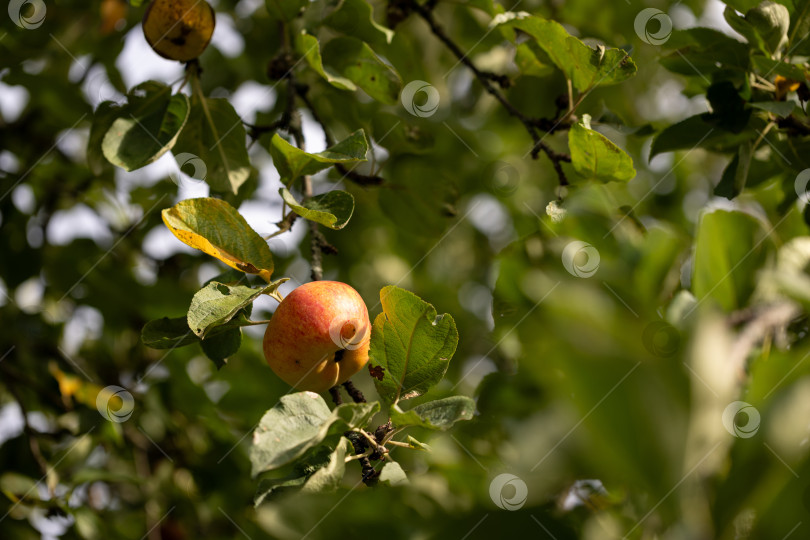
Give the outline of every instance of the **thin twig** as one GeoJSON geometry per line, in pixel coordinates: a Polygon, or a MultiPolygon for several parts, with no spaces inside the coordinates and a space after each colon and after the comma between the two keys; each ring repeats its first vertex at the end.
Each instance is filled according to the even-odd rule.
{"type": "MultiPolygon", "coordinates": [[[[431,5],[421,5],[415,0],[410,0],[409,8],[420,16],[428,25],[435,36],[455,55],[459,62],[471,70],[487,92],[499,102],[509,114],[519,119],[532,139],[533,143],[531,152],[532,158],[536,160],[541,150],[549,157],[556,172],[561,186],[569,185],[561,164],[563,162],[570,162],[570,156],[555,151],[541,139],[538,130],[549,133],[570,127],[568,122],[576,105],[569,99],[572,107],[562,120],[534,119],[527,116],[515,107],[493,84],[493,74],[478,69],[465,52],[445,33],[443,29],[434,19],[431,5]]],[[[506,87],[499,82],[501,88],[506,87]]]]}

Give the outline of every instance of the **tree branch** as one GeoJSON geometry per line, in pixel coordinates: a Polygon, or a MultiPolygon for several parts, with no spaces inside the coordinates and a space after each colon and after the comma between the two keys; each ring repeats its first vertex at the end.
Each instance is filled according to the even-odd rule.
{"type": "Polygon", "coordinates": [[[557,152],[541,139],[538,130],[549,134],[569,128],[571,115],[567,114],[560,119],[536,119],[529,117],[516,108],[494,85],[493,81],[498,83],[501,88],[508,88],[510,84],[507,77],[478,69],[468,56],[445,32],[433,17],[432,9],[435,2],[421,5],[415,0],[407,0],[408,4],[397,3],[400,8],[405,7],[418,14],[428,25],[433,33],[456,57],[458,61],[470,69],[486,91],[496,99],[510,115],[521,121],[533,142],[531,153],[533,159],[536,159],[541,151],[548,156],[557,174],[561,186],[569,185],[561,164],[563,162],[570,162],[571,158],[566,154],[557,152]]]}
{"type": "Polygon", "coordinates": [[[355,403],[365,403],[366,399],[360,390],[355,386],[351,380],[347,380],[343,385],[349,395],[355,403]]]}

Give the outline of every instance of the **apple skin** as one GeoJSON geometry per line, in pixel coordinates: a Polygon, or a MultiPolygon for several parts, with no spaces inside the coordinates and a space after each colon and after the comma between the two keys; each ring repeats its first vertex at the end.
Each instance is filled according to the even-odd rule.
{"type": "Polygon", "coordinates": [[[316,281],[299,286],[284,298],[276,310],[266,330],[263,342],[264,355],[272,370],[284,381],[299,390],[322,392],[346,381],[365,366],[368,361],[371,326],[367,308],[360,294],[347,284],[333,281],[316,281]],[[340,349],[342,353],[336,361],[336,354],[340,349]]]}
{"type": "Polygon", "coordinates": [[[211,5],[203,0],[153,0],[147,7],[143,17],[142,26],[145,38],[154,51],[164,58],[186,62],[199,57],[209,44],[215,28],[215,13],[211,5]]]}

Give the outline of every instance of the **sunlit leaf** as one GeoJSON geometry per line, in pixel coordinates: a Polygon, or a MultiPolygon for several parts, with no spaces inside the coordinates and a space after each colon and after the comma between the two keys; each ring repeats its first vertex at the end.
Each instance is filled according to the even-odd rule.
{"type": "Polygon", "coordinates": [[[284,278],[273,282],[264,287],[254,288],[242,285],[232,285],[216,282],[210,282],[195,294],[188,311],[188,326],[198,337],[205,339],[207,332],[211,329],[229,322],[235,315],[261,295],[275,292],[282,283],[286,282],[290,278],[284,278]]]}
{"type": "Polygon", "coordinates": [[[368,150],[368,142],[363,130],[358,130],[342,141],[319,153],[307,153],[294,146],[277,134],[273,136],[269,150],[276,168],[279,172],[283,182],[288,185],[293,181],[301,176],[313,174],[338,163],[342,164],[366,161],[366,154],[368,150]]]}
{"type": "Polygon", "coordinates": [[[434,307],[413,294],[395,286],[386,286],[379,292],[383,310],[374,321],[369,355],[371,368],[382,368],[382,379],[375,378],[374,382],[380,395],[390,404],[421,395],[441,380],[456,349],[458,338],[455,322],[449,314],[438,315],[434,307]]]}
{"type": "Polygon", "coordinates": [[[402,85],[401,79],[395,69],[384,62],[379,58],[369,45],[354,37],[341,37],[329,41],[324,47],[322,52],[324,63],[333,68],[341,75],[350,80],[374,99],[383,103],[391,105],[397,103],[402,85]]]}
{"type": "MultiPolygon", "coordinates": [[[[149,81],[136,86],[128,95],[127,104],[117,109],[117,117],[111,123],[102,140],[102,150],[104,155],[111,163],[128,171],[140,168],[156,160],[174,146],[182,129],[186,125],[190,109],[188,97],[184,94],[172,94],[170,87],[153,81],[149,81]]],[[[112,113],[107,107],[101,112],[112,113]]]]}
{"type": "Polygon", "coordinates": [[[173,207],[162,211],[163,221],[176,237],[188,245],[219,259],[231,267],[246,273],[258,275],[269,282],[273,271],[273,258],[265,240],[254,231],[234,208],[222,200],[211,198],[200,198],[181,201],[173,207]]]}
{"type": "Polygon", "coordinates": [[[446,430],[453,426],[456,421],[469,420],[473,417],[475,409],[475,403],[471,398],[464,396],[455,396],[424,403],[404,412],[396,405],[391,408],[391,419],[396,427],[410,425],[433,429],[446,430]]]}
{"type": "Polygon", "coordinates": [[[357,90],[355,84],[350,80],[336,74],[330,69],[323,66],[319,43],[316,37],[309,34],[303,29],[296,37],[295,44],[296,52],[303,56],[309,66],[328,82],[337,88],[348,90],[357,90]]]}
{"type": "Polygon", "coordinates": [[[572,165],[579,174],[586,178],[604,181],[627,181],[633,178],[636,174],[631,157],[606,137],[590,127],[590,116],[586,114],[579,123],[572,126],[569,133],[569,144],[572,165]]]}
{"type": "Polygon", "coordinates": [[[349,403],[341,405],[331,411],[321,396],[312,392],[299,392],[283,396],[277,405],[265,413],[254,433],[250,454],[253,476],[264,471],[275,469],[293,461],[321,442],[329,435],[340,434],[349,429],[363,427],[379,409],[379,403],[349,403]]]}
{"type": "Polygon", "coordinates": [[[340,190],[333,190],[321,195],[314,196],[300,204],[286,188],[280,188],[281,197],[295,213],[304,218],[324,225],[336,230],[342,229],[348,222],[354,210],[354,198],[350,193],[340,190]]]}
{"type": "Polygon", "coordinates": [[[248,179],[251,173],[249,157],[246,148],[246,133],[241,119],[228,100],[219,98],[201,98],[195,93],[192,98],[191,109],[187,123],[173,149],[175,157],[181,167],[191,160],[195,166],[195,177],[198,175],[217,192],[237,194],[239,189],[248,179]],[[199,164],[193,160],[201,160],[199,164]]]}

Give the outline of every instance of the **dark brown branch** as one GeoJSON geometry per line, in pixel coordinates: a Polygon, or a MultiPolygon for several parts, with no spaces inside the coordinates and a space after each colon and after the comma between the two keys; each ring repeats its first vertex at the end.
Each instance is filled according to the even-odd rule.
{"type": "Polygon", "coordinates": [[[569,185],[561,164],[563,162],[570,162],[570,156],[554,151],[549,145],[542,141],[538,131],[550,133],[568,128],[570,119],[565,116],[561,119],[536,119],[528,117],[519,110],[493,85],[493,81],[498,83],[501,88],[508,88],[508,78],[478,69],[468,56],[444,31],[434,18],[432,12],[433,4],[420,5],[416,0],[408,0],[407,8],[416,13],[427,23],[433,33],[456,57],[458,61],[470,69],[486,91],[498,101],[510,115],[520,120],[532,139],[533,143],[531,154],[535,160],[542,150],[549,158],[558,176],[560,185],[569,185]]]}
{"type": "Polygon", "coordinates": [[[355,386],[351,380],[344,382],[343,385],[349,395],[355,403],[365,403],[366,399],[360,390],[355,386]]]}
{"type": "Polygon", "coordinates": [[[336,406],[343,404],[343,401],[339,391],[339,388],[340,387],[336,386],[329,389],[329,393],[332,399],[336,406]]]}

